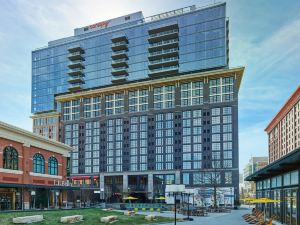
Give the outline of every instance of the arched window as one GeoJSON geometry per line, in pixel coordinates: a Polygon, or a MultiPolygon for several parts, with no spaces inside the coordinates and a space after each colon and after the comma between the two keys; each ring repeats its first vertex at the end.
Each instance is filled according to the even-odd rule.
{"type": "Polygon", "coordinates": [[[53,175],[58,175],[58,162],[56,158],[52,156],[48,159],[48,174],[53,175]]]}
{"type": "Polygon", "coordinates": [[[44,165],[45,167],[45,162],[44,157],[40,154],[38,153],[34,155],[33,160],[33,172],[36,173],[40,173],[44,174],[45,172],[44,165]]]}
{"type": "Polygon", "coordinates": [[[18,153],[16,149],[10,146],[8,146],[4,148],[3,155],[3,168],[5,169],[18,170],[18,153]]]}

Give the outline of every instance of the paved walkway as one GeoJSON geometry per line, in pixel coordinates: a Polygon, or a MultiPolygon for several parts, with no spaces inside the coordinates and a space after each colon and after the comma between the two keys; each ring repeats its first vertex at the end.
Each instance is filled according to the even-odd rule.
{"type": "MultiPolygon", "coordinates": [[[[231,213],[209,213],[209,215],[205,217],[192,217],[195,221],[191,221],[177,222],[178,225],[230,225],[248,225],[248,223],[243,220],[242,215],[247,214],[245,213],[250,213],[250,209],[242,208],[243,209],[236,210],[232,210],[231,213]]],[[[165,212],[158,214],[159,213],[140,212],[137,214],[144,214],[148,215],[153,214],[165,217],[173,217],[174,219],[174,213],[172,212],[165,212]]],[[[176,217],[181,218],[187,217],[179,214],[177,214],[178,216],[176,217]]],[[[174,221],[173,223],[168,223],[163,225],[174,225],[174,221]]]]}

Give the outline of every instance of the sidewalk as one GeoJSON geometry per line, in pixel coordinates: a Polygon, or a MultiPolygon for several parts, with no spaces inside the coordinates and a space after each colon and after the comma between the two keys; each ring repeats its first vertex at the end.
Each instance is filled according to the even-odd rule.
{"type": "MultiPolygon", "coordinates": [[[[194,221],[191,221],[177,222],[178,225],[182,224],[183,225],[187,224],[188,225],[248,225],[248,223],[243,220],[242,215],[246,214],[251,212],[251,210],[247,208],[241,208],[243,209],[236,210],[232,210],[231,213],[209,213],[209,215],[205,217],[190,217],[194,219],[194,221]]],[[[147,215],[156,215],[166,217],[173,217],[174,219],[174,213],[169,211],[161,213],[142,212],[138,212],[138,214],[147,215]]],[[[184,218],[187,217],[180,214],[177,214],[177,218],[184,218]]],[[[163,225],[172,225],[175,223],[167,223],[163,225]]]]}

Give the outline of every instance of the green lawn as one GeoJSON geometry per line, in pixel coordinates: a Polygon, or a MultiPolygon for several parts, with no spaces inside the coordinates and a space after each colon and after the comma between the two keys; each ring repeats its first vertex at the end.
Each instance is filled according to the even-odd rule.
{"type": "MultiPolygon", "coordinates": [[[[45,211],[27,212],[5,213],[0,213],[0,225],[12,225],[12,218],[33,215],[44,215],[44,222],[34,223],[32,224],[37,225],[55,225],[60,224],[60,217],[64,216],[75,215],[83,215],[84,221],[76,223],[82,225],[91,225],[106,224],[100,222],[100,218],[105,216],[112,215],[116,215],[119,217],[119,221],[112,224],[121,225],[132,225],[149,224],[152,222],[149,222],[144,219],[144,215],[124,216],[123,213],[102,211],[101,209],[80,209],[76,210],[72,210],[50,211],[45,211]]],[[[173,221],[174,220],[170,218],[158,217],[157,220],[151,223],[161,223],[173,221]]]]}

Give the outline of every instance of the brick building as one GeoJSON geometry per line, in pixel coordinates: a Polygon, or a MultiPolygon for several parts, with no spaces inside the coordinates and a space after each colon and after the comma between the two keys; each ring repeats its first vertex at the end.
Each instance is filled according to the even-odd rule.
{"type": "Polygon", "coordinates": [[[269,162],[271,163],[287,154],[292,151],[300,147],[300,85],[297,89],[290,97],[269,124],[265,130],[268,134],[269,152],[269,162]]]}
{"type": "Polygon", "coordinates": [[[66,190],[72,187],[68,187],[66,170],[67,162],[67,157],[71,148],[64,144],[54,141],[2,122],[0,122],[0,210],[16,210],[21,209],[59,207],[67,202],[67,194],[66,190]]]}

